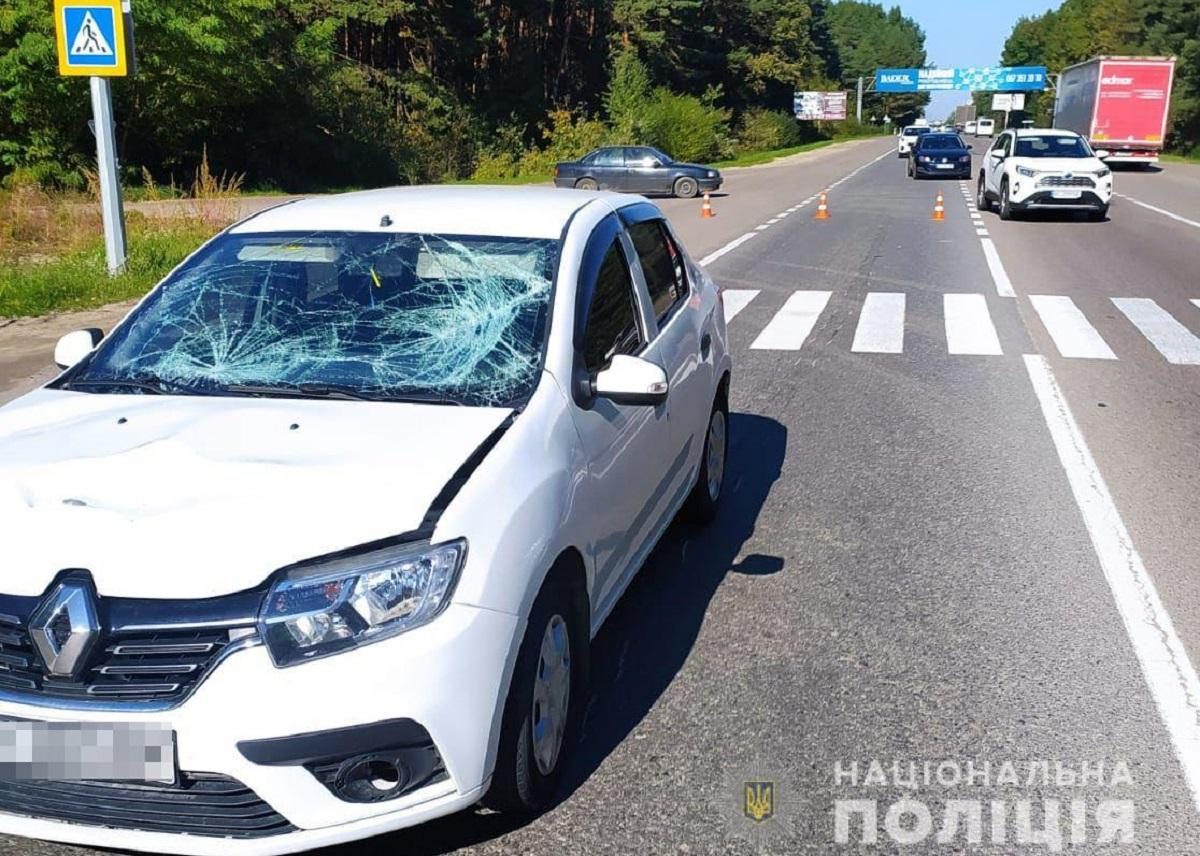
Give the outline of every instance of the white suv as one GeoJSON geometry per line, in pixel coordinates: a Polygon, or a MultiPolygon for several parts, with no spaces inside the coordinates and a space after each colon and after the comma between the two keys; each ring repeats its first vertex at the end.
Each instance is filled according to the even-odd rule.
{"type": "Polygon", "coordinates": [[[1082,137],[1072,132],[1059,129],[1010,129],[999,135],[984,157],[977,181],[977,208],[988,211],[994,202],[998,203],[1000,219],[1007,220],[1022,211],[1063,209],[1087,211],[1091,219],[1103,220],[1108,211],[1113,193],[1111,171],[1100,159],[1107,153],[1093,151],[1082,137]]]}
{"type": "Polygon", "coordinates": [[[440,187],[389,189],[299,201],[263,212],[223,232],[182,263],[105,339],[96,330],[67,334],[55,352],[65,372],[54,382],[0,409],[0,716],[7,734],[25,733],[39,774],[0,781],[0,832],[108,848],[214,856],[288,853],[359,839],[485,803],[521,813],[545,807],[572,752],[584,708],[589,642],[675,516],[711,521],[724,485],[730,364],[721,298],[710,276],[689,258],[658,208],[641,197],[574,190],[440,187]]]}

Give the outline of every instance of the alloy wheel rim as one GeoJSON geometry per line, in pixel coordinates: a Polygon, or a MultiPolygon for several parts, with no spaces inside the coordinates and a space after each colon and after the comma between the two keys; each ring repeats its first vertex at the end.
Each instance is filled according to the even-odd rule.
{"type": "Polygon", "coordinates": [[[535,762],[542,775],[549,775],[556,767],[565,733],[570,693],[570,648],[568,628],[563,618],[556,613],[549,620],[544,631],[535,675],[532,710],[532,740],[535,762]]]}
{"type": "Polygon", "coordinates": [[[706,468],[708,477],[707,484],[710,499],[715,502],[719,498],[723,481],[725,466],[726,440],[726,428],[724,411],[715,410],[710,421],[707,442],[706,468]]]}

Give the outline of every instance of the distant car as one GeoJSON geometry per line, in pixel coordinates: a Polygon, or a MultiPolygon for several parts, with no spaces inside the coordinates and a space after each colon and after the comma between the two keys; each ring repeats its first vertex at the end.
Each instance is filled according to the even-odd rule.
{"type": "Polygon", "coordinates": [[[971,151],[957,133],[930,133],[919,136],[913,146],[907,169],[909,177],[916,179],[928,176],[946,176],[962,178],[971,178],[971,151]]]}
{"type": "Polygon", "coordinates": [[[1108,212],[1113,190],[1111,171],[1101,159],[1107,152],[1094,152],[1080,135],[1063,129],[1010,129],[999,135],[984,157],[978,174],[977,191],[977,208],[988,211],[994,202],[998,204],[1000,218],[1007,221],[1023,211],[1062,209],[1087,211],[1092,220],[1103,220],[1108,212]]]}
{"type": "Polygon", "coordinates": [[[990,137],[994,135],[995,131],[995,122],[991,119],[979,119],[976,124],[975,135],[977,137],[985,136],[990,137]]]}
{"type": "Polygon", "coordinates": [[[904,128],[898,137],[897,150],[898,157],[908,157],[913,144],[919,136],[930,133],[930,128],[926,125],[911,125],[904,128]]]}
{"type": "Polygon", "coordinates": [[[963,132],[965,133],[974,135],[976,132],[977,124],[977,120],[971,120],[966,122],[963,128],[963,132]]]}
{"type": "Polygon", "coordinates": [[[610,190],[647,194],[666,194],[684,198],[694,197],[701,192],[715,191],[721,187],[722,177],[719,171],[702,165],[676,161],[656,148],[645,146],[610,146],[596,149],[578,160],[558,163],[555,168],[554,182],[556,187],[586,190],[610,190]]]}

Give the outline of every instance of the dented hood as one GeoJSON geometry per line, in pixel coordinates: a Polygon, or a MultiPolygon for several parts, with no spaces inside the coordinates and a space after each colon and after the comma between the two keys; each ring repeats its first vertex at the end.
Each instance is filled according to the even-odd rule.
{"type": "Polygon", "coordinates": [[[511,412],[506,409],[391,403],[209,397],[110,395],[38,390],[0,410],[0,593],[40,595],[63,568],[89,569],[101,595],[152,598],[200,598],[236,592],[261,584],[275,569],[297,561],[416,529],[451,476],[511,412]]]}

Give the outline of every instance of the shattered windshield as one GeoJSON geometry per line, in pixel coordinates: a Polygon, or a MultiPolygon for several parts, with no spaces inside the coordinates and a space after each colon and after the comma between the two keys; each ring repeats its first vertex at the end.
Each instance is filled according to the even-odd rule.
{"type": "Polygon", "coordinates": [[[464,404],[495,405],[511,403],[531,394],[539,369],[557,247],[557,240],[405,234],[325,233],[277,234],[221,235],[167,279],[62,387],[80,390],[212,394],[342,395],[391,399],[441,400],[464,404]]]}

